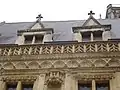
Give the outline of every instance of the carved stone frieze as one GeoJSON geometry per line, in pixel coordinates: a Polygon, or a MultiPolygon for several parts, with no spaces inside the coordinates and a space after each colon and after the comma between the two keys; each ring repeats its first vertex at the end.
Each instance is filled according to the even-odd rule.
{"type": "Polygon", "coordinates": [[[9,70],[14,69],[12,70],[19,69],[43,69],[58,68],[62,68],[60,69],[65,68],[63,69],[67,68],[65,69],[74,68],[95,68],[93,67],[97,68],[96,67],[100,68],[102,67],[106,68],[107,66],[107,68],[114,67],[120,67],[120,58],[115,58],[111,57],[113,58],[86,58],[76,59],[78,58],[74,59],[70,59],[62,60],[64,59],[60,60],[61,59],[57,60],[38,60],[32,61],[34,60],[30,61],[17,61],[1,62],[0,64],[0,68],[2,68],[6,70],[9,70]]]}

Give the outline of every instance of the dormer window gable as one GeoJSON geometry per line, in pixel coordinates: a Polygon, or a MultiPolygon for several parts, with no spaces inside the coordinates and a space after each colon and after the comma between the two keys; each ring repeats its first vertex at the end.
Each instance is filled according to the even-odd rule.
{"type": "Polygon", "coordinates": [[[98,25],[96,26],[101,26],[101,24],[92,16],[96,13],[93,13],[93,11],[91,11],[88,13],[89,17],[84,23],[82,26],[82,27],[87,26],[93,26],[98,25]]]}
{"type": "Polygon", "coordinates": [[[41,21],[42,16],[40,15],[39,14],[37,18],[39,19],[33,24],[35,25],[32,25],[29,29],[23,30],[19,30],[18,33],[18,39],[16,40],[16,44],[20,44],[18,45],[25,44],[43,44],[45,42],[51,42],[53,37],[52,36],[54,32],[53,28],[45,28],[41,21]]]}
{"type": "Polygon", "coordinates": [[[81,42],[97,41],[107,40],[112,37],[110,35],[111,25],[101,25],[93,16],[94,14],[91,10],[90,13],[87,14],[90,15],[88,19],[86,20],[82,26],[74,27],[72,27],[73,32],[74,34],[74,38],[73,39],[78,41],[81,42]],[[107,34],[108,37],[106,39],[105,35],[107,32],[108,36],[107,34]]]}
{"type": "Polygon", "coordinates": [[[45,27],[42,22],[41,19],[43,18],[41,14],[40,14],[35,18],[37,19],[35,23],[29,28],[32,29],[40,29],[45,28],[45,27]]]}

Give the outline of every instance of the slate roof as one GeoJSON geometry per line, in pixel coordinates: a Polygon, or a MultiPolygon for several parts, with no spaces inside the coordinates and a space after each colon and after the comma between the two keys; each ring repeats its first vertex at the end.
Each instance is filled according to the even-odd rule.
{"type": "MultiPolygon", "coordinates": [[[[47,28],[53,28],[54,30],[54,40],[57,41],[72,41],[73,39],[72,27],[76,27],[81,26],[84,24],[85,20],[71,20],[67,21],[42,21],[42,22],[46,29],[47,28]]],[[[35,23],[33,22],[19,22],[17,23],[10,23],[0,24],[0,44],[14,44],[17,38],[17,31],[20,30],[29,29],[29,27],[30,27],[35,23]]],[[[120,38],[120,19],[98,19],[98,22],[102,25],[111,24],[112,39],[113,38],[120,38]]]]}

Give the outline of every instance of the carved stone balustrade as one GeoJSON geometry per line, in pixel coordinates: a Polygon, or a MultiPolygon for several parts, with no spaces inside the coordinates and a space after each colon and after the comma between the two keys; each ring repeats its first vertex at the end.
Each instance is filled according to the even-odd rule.
{"type": "Polygon", "coordinates": [[[60,54],[75,53],[84,53],[89,52],[87,53],[92,52],[119,52],[120,50],[120,42],[118,41],[97,41],[95,42],[88,42],[74,43],[70,44],[72,43],[64,44],[41,44],[25,45],[18,45],[14,44],[10,45],[12,44],[4,45],[0,45],[0,56],[9,56],[24,55],[32,55],[47,54],[60,54]]]}

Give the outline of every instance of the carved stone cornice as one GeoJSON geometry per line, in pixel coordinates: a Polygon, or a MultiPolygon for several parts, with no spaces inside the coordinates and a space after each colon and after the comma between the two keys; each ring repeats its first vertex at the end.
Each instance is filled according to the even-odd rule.
{"type": "MultiPolygon", "coordinates": [[[[65,68],[56,68],[56,71],[63,71],[65,72],[63,73],[68,72],[74,75],[80,73],[110,73],[119,72],[120,70],[120,68],[116,67],[112,68],[93,68],[87,67],[89,68],[67,68],[69,69],[65,68]]],[[[34,76],[42,74],[42,73],[46,74],[49,72],[47,71],[55,70],[55,68],[48,68],[50,69],[46,68],[47,69],[40,69],[42,70],[37,69],[33,69],[33,70],[28,69],[24,70],[25,69],[19,70],[20,69],[12,70],[4,70],[4,72],[0,75],[5,76],[7,75],[8,77],[9,75],[13,76],[16,75],[14,76],[18,75],[16,76],[20,75],[24,75],[22,76],[26,75],[33,76],[34,74],[34,76]]]]}
{"type": "Polygon", "coordinates": [[[20,81],[25,82],[34,82],[37,78],[37,76],[33,76],[23,75],[25,76],[19,75],[15,75],[11,76],[2,76],[2,80],[8,82],[16,82],[20,81]]]}
{"type": "Polygon", "coordinates": [[[75,75],[72,76],[78,80],[85,80],[83,81],[94,80],[92,79],[97,80],[109,80],[115,77],[113,75],[112,73],[83,73],[79,74],[79,73],[75,75]]]}

